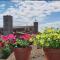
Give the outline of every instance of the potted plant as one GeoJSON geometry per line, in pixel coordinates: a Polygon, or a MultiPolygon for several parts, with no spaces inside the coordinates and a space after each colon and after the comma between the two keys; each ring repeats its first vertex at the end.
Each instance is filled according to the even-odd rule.
{"type": "Polygon", "coordinates": [[[22,34],[17,38],[16,34],[15,37],[13,34],[5,35],[7,36],[1,35],[0,40],[0,46],[2,53],[2,58],[7,58],[13,51],[16,58],[16,60],[28,60],[31,52],[31,48],[32,49],[30,45],[31,42],[30,41],[31,35],[26,33],[24,34],[22,34]]]}
{"type": "Polygon", "coordinates": [[[5,35],[0,35],[0,59],[8,59],[8,58],[12,52],[12,51],[9,45],[10,45],[9,42],[10,44],[10,39],[14,39],[16,37],[12,34],[8,35],[4,36],[5,35]]]}
{"type": "Polygon", "coordinates": [[[15,44],[13,44],[15,57],[16,57],[16,60],[29,60],[30,52],[31,54],[31,49],[32,49],[30,45],[31,42],[28,40],[32,37],[31,36],[30,34],[25,34],[27,33],[20,35],[20,38],[17,38],[15,44]]]}
{"type": "Polygon", "coordinates": [[[60,29],[48,28],[46,29],[42,32],[40,33],[42,34],[37,34],[34,41],[34,44],[37,45],[39,44],[40,47],[42,47],[45,54],[46,60],[60,60],[60,29]]]}

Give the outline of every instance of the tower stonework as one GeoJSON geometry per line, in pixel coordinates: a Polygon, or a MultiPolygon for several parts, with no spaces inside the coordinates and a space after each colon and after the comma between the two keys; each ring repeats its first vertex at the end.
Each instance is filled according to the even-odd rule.
{"type": "Polygon", "coordinates": [[[12,17],[13,16],[7,15],[5,16],[3,16],[3,34],[6,35],[11,34],[13,31],[13,26],[12,22],[13,24],[12,17]]]}
{"type": "Polygon", "coordinates": [[[34,22],[34,33],[38,33],[38,22],[34,22]]]}

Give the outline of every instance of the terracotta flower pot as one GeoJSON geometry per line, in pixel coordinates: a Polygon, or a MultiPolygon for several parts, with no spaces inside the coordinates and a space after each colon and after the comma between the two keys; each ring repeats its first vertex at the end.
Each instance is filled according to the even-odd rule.
{"type": "Polygon", "coordinates": [[[43,49],[45,54],[45,59],[48,60],[60,60],[60,48],[55,48],[57,49],[53,48],[45,48],[43,49]]]}
{"type": "Polygon", "coordinates": [[[29,60],[29,58],[31,51],[32,48],[30,47],[26,47],[28,48],[16,48],[14,49],[14,53],[16,60],[29,60]]]}

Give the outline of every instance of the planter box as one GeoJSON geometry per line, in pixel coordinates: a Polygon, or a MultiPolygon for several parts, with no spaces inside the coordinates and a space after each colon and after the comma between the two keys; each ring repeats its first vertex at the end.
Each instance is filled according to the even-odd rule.
{"type": "Polygon", "coordinates": [[[16,58],[16,60],[29,60],[30,55],[31,53],[32,47],[28,47],[24,48],[15,48],[14,50],[14,54],[16,58]]]}
{"type": "Polygon", "coordinates": [[[43,51],[44,49],[45,56],[45,60],[60,60],[60,48],[44,48],[43,51]]]}

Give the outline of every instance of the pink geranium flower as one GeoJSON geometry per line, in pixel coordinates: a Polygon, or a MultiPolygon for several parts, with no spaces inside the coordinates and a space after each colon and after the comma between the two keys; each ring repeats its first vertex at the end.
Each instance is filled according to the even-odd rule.
{"type": "Polygon", "coordinates": [[[19,37],[25,40],[29,40],[31,37],[31,35],[29,34],[25,34],[27,33],[23,34],[23,35],[19,37]]]}
{"type": "Polygon", "coordinates": [[[1,36],[2,40],[7,41],[8,40],[8,36],[1,36]]]}
{"type": "Polygon", "coordinates": [[[8,39],[15,39],[15,36],[13,34],[9,34],[8,37],[8,39]]]}

